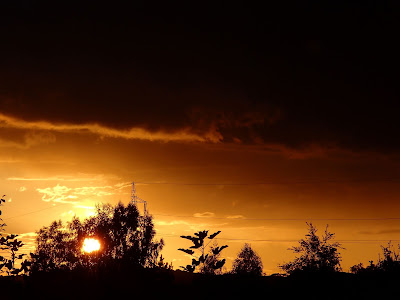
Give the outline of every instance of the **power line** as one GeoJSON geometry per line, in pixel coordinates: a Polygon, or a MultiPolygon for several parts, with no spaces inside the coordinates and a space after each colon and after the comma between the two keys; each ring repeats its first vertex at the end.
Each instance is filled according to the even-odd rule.
{"type": "Polygon", "coordinates": [[[361,182],[392,182],[397,183],[400,181],[400,177],[388,177],[384,178],[358,178],[336,179],[328,179],[324,180],[320,179],[312,180],[295,180],[271,181],[249,182],[206,182],[202,183],[196,182],[174,182],[152,181],[147,181],[135,182],[136,184],[145,185],[169,185],[192,186],[246,186],[269,185],[278,185],[301,184],[311,184],[334,183],[361,182]]]}
{"type": "Polygon", "coordinates": [[[152,214],[155,216],[161,216],[181,218],[187,218],[210,219],[221,219],[235,221],[383,221],[400,220],[400,217],[391,217],[369,218],[258,218],[236,217],[226,217],[204,216],[184,215],[162,214],[152,214]]]}
{"type": "Polygon", "coordinates": [[[17,215],[16,215],[6,218],[2,219],[5,221],[16,218],[32,214],[47,210],[60,207],[66,205],[70,203],[64,203],[56,206],[47,207],[42,209],[37,210],[17,215]]]}
{"type": "MultiPolygon", "coordinates": [[[[400,217],[389,217],[367,218],[250,218],[241,216],[239,217],[226,217],[204,216],[185,215],[163,214],[151,214],[155,216],[160,216],[180,218],[212,219],[224,220],[237,221],[399,221],[400,217]]],[[[2,219],[5,221],[24,216],[55,208],[58,208],[69,203],[65,203],[55,206],[53,206],[13,216],[2,219]]]]}

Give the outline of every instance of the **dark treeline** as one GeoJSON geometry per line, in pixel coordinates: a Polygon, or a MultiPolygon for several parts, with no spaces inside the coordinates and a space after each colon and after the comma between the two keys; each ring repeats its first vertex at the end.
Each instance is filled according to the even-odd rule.
{"type": "Polygon", "coordinates": [[[253,298],[298,299],[382,299],[382,297],[397,295],[400,276],[362,276],[355,274],[339,272],[331,273],[309,273],[300,275],[282,276],[262,276],[252,277],[229,274],[217,275],[207,275],[199,273],[191,273],[179,270],[163,270],[156,268],[142,268],[134,271],[121,269],[117,272],[104,272],[95,273],[87,271],[60,271],[44,272],[25,277],[0,277],[1,299],[26,299],[30,297],[37,297],[41,299],[109,299],[165,299],[171,297],[175,299],[202,299],[206,298],[215,299],[249,299],[253,298]]]}
{"type": "MultiPolygon", "coordinates": [[[[18,252],[23,245],[16,235],[1,235],[0,245],[3,251],[8,251],[9,257],[0,256],[0,271],[4,276],[0,276],[0,299],[21,299],[31,297],[39,297],[43,299],[109,299],[142,297],[151,299],[169,297],[183,299],[226,298],[260,298],[271,297],[283,299],[291,299],[301,297],[308,299],[375,299],[397,294],[400,277],[400,256],[394,245],[382,246],[382,254],[377,262],[370,261],[369,265],[358,264],[352,267],[349,273],[343,272],[340,263],[342,246],[334,240],[334,234],[329,231],[327,226],[321,237],[317,233],[317,228],[308,222],[308,232],[303,239],[299,240],[298,245],[289,249],[296,254],[294,260],[279,266],[284,273],[267,276],[262,272],[263,265],[260,257],[249,244],[245,244],[232,264],[232,270],[226,271],[223,251],[229,245],[218,245],[216,238],[221,231],[211,233],[206,230],[197,232],[192,236],[182,236],[182,248],[177,249],[191,256],[186,266],[181,266],[181,270],[173,270],[172,264],[165,261],[161,254],[164,242],[155,240],[154,224],[150,215],[141,215],[133,202],[125,206],[120,203],[115,206],[107,205],[97,206],[96,214],[84,220],[76,218],[65,224],[60,221],[55,221],[37,231],[36,250],[26,259],[18,252]],[[82,251],[84,240],[89,237],[98,240],[102,246],[99,250],[91,252],[82,251]]],[[[1,223],[3,229],[7,224],[1,223]]]]}

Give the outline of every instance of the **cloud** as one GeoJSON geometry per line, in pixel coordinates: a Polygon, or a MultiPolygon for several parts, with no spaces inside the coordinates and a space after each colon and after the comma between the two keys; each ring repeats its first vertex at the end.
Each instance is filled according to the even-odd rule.
{"type": "Polygon", "coordinates": [[[225,218],[232,219],[244,219],[246,218],[242,215],[230,215],[225,218]]]}
{"type": "Polygon", "coordinates": [[[40,188],[35,189],[40,193],[43,194],[42,199],[42,200],[46,202],[65,203],[74,204],[78,203],[76,200],[72,200],[77,198],[77,196],[69,194],[72,190],[72,189],[65,186],[61,186],[57,184],[58,185],[54,187],[40,188]]]}
{"type": "Polygon", "coordinates": [[[75,187],[73,188],[62,185],[57,184],[56,186],[43,188],[37,188],[36,191],[42,194],[42,200],[46,202],[61,203],[66,203],[71,204],[78,207],[82,207],[81,202],[83,200],[90,198],[102,199],[102,197],[114,195],[114,188],[111,186],[93,186],[75,187]]]}
{"type": "Polygon", "coordinates": [[[215,213],[211,212],[205,212],[201,213],[197,213],[193,214],[194,217],[201,218],[207,218],[214,217],[215,215],[215,213]]]}
{"type": "Polygon", "coordinates": [[[8,177],[7,180],[12,181],[64,181],[71,182],[92,181],[102,181],[106,179],[120,179],[116,176],[112,175],[94,174],[90,174],[80,173],[76,175],[51,176],[47,177],[8,177]]]}
{"type": "Polygon", "coordinates": [[[370,235],[377,235],[392,234],[396,234],[400,233],[400,228],[393,228],[391,229],[376,230],[372,231],[359,231],[359,234],[370,235]]]}
{"type": "MultiPolygon", "coordinates": [[[[253,28],[256,9],[247,14],[232,8],[244,20],[239,24],[223,14],[196,9],[191,16],[190,27],[187,19],[173,11],[168,3],[174,25],[163,17],[164,10],[149,9],[149,14],[162,23],[147,24],[142,10],[128,9],[129,17],[120,10],[114,16],[125,25],[123,30],[116,26],[113,18],[100,23],[94,16],[102,15],[104,8],[98,8],[102,13],[85,16],[87,20],[71,20],[69,11],[56,13],[59,24],[44,26],[39,22],[31,22],[28,30],[12,23],[13,17],[5,21],[9,32],[2,37],[4,46],[0,49],[2,57],[8,58],[0,71],[0,122],[3,127],[38,131],[88,133],[103,137],[152,141],[232,143],[244,145],[263,144],[280,151],[287,149],[307,149],[309,145],[320,145],[322,152],[331,145],[352,150],[399,150],[400,142],[395,138],[399,127],[398,108],[398,90],[392,61],[397,61],[398,48],[386,43],[379,34],[367,34],[371,22],[365,27],[355,26],[364,15],[353,18],[344,17],[341,26],[332,27],[332,16],[323,12],[316,29],[298,21],[304,14],[313,21],[318,14],[304,11],[300,14],[287,14],[285,8],[268,16],[256,16],[260,30],[267,33],[270,39],[259,40],[259,31],[253,28]],[[314,43],[308,36],[319,35],[319,31],[340,33],[321,36],[317,48],[306,46],[314,43]],[[215,39],[216,36],[225,36],[227,32],[235,32],[235,39],[215,39]],[[371,74],[380,74],[371,85],[371,74]],[[298,28],[287,26],[288,22],[296,23],[298,28]],[[47,53],[42,56],[30,55],[33,53],[47,53]],[[87,24],[96,24],[96,31],[87,24]],[[197,22],[206,18],[210,22],[197,22]],[[270,27],[270,22],[278,24],[270,27]]],[[[48,8],[18,11],[29,20],[41,20],[36,14],[47,16],[48,8]]],[[[4,140],[0,140],[0,146],[16,147],[25,145],[4,140]]],[[[52,138],[34,137],[33,142],[52,142],[52,138]]],[[[381,28],[375,32],[392,32],[394,28],[381,28]]],[[[303,156],[312,156],[316,151],[307,151],[303,156]]],[[[366,15],[377,13],[367,10],[366,15]]],[[[283,152],[290,155],[296,152],[283,152]]]]}
{"type": "Polygon", "coordinates": [[[191,223],[182,220],[166,221],[158,220],[154,220],[155,225],[160,226],[168,226],[185,225],[191,225],[191,223]]]}
{"type": "Polygon", "coordinates": [[[30,130],[27,128],[22,129],[13,127],[4,127],[4,125],[0,120],[0,136],[1,134],[0,143],[0,147],[5,148],[10,148],[27,149],[37,145],[48,144],[56,142],[56,136],[52,132],[46,131],[40,131],[30,130]]]}
{"type": "MultiPolygon", "coordinates": [[[[30,146],[36,144],[45,142],[47,143],[55,141],[55,136],[48,132],[86,133],[96,134],[101,137],[118,138],[130,140],[133,139],[155,141],[164,141],[168,142],[172,141],[179,142],[185,141],[192,142],[219,142],[222,138],[218,132],[212,128],[207,132],[200,133],[194,133],[190,127],[182,128],[170,131],[164,130],[152,131],[139,127],[133,127],[122,129],[115,128],[95,123],[85,123],[81,124],[65,123],[61,123],[46,121],[29,121],[5,115],[0,113],[0,127],[4,128],[23,129],[46,131],[40,133],[29,133],[26,137],[26,144],[30,146]]],[[[5,146],[23,147],[14,142],[3,141],[5,146]]]]}

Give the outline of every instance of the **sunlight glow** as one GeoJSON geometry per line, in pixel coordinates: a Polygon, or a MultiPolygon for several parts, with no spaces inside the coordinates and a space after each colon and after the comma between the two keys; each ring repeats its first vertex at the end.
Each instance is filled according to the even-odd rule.
{"type": "Polygon", "coordinates": [[[84,241],[82,249],[82,251],[86,253],[90,253],[96,251],[98,251],[100,248],[100,244],[98,240],[93,238],[86,238],[84,241]]]}

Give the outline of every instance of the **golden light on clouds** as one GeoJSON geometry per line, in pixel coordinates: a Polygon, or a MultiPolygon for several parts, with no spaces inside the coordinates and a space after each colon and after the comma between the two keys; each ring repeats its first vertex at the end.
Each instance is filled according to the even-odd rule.
{"type": "MultiPolygon", "coordinates": [[[[118,129],[105,126],[98,123],[72,124],[51,122],[47,121],[29,121],[5,115],[0,113],[0,127],[7,128],[44,131],[51,132],[80,133],[90,133],[102,137],[118,138],[130,140],[140,140],[174,142],[218,142],[223,138],[212,126],[208,131],[201,134],[196,134],[189,128],[178,129],[170,132],[163,130],[151,131],[144,128],[136,127],[125,129],[118,129]]],[[[37,141],[54,142],[56,137],[44,133],[38,134],[31,134],[26,137],[26,144],[29,145],[36,143],[37,141]]],[[[7,142],[7,146],[12,146],[19,145],[11,142],[7,142]]]]}

